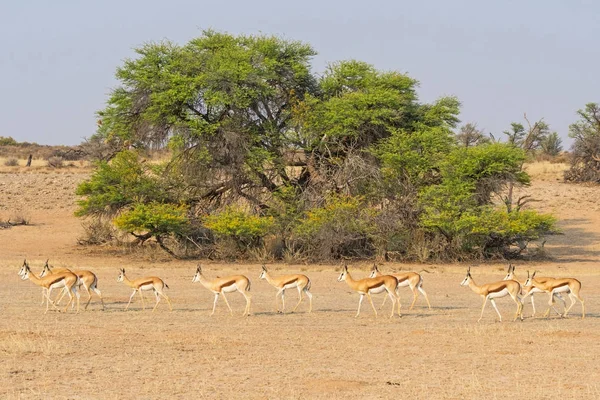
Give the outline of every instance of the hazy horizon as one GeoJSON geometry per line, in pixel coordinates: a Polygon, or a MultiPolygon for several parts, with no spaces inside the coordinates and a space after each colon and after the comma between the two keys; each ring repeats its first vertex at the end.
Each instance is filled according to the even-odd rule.
{"type": "Polygon", "coordinates": [[[272,1],[230,2],[226,5],[177,0],[166,3],[154,0],[121,2],[110,0],[98,4],[65,0],[52,3],[34,0],[0,5],[0,42],[5,50],[0,56],[2,86],[0,136],[10,136],[17,140],[49,144],[77,144],[95,132],[95,112],[103,108],[109,93],[117,84],[113,74],[124,59],[135,55],[133,49],[146,42],[167,39],[182,44],[199,35],[204,28],[239,34],[273,34],[311,44],[318,53],[313,62],[313,71],[322,72],[328,63],[350,58],[365,61],[379,69],[401,71],[420,81],[420,100],[427,103],[445,95],[456,95],[462,103],[461,124],[472,122],[498,137],[514,121],[524,123],[524,112],[532,122],[542,118],[562,137],[568,149],[568,126],[577,120],[576,111],[590,102],[600,102],[600,82],[595,78],[600,59],[596,43],[600,4],[578,1],[566,2],[538,0],[527,2],[508,1],[492,5],[472,0],[455,1],[397,2],[375,1],[367,4],[354,1],[306,2],[290,4],[272,1]]]}

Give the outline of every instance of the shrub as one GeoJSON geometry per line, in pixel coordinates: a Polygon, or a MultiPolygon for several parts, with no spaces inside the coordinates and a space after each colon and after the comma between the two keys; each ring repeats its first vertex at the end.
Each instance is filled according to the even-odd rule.
{"type": "Polygon", "coordinates": [[[18,166],[19,164],[17,159],[15,158],[8,158],[4,163],[5,166],[18,166]]]}
{"type": "Polygon", "coordinates": [[[54,168],[61,168],[64,166],[64,162],[63,158],[54,156],[49,158],[48,157],[47,164],[48,166],[54,168]]]}
{"type": "Polygon", "coordinates": [[[157,240],[162,249],[174,257],[179,258],[165,243],[163,239],[173,235],[185,235],[189,225],[189,221],[187,217],[187,207],[182,205],[165,204],[155,203],[137,204],[131,209],[124,212],[114,219],[115,225],[119,228],[130,233],[143,241],[153,237],[157,240]]]}
{"type": "Polygon", "coordinates": [[[361,197],[341,196],[330,196],[323,207],[315,208],[307,211],[295,230],[296,242],[310,258],[327,259],[346,257],[363,257],[372,256],[375,251],[372,235],[376,233],[376,228],[374,221],[377,211],[367,205],[361,197]]]}
{"type": "Polygon", "coordinates": [[[84,230],[84,235],[77,239],[78,244],[83,245],[98,245],[107,243],[115,239],[115,230],[110,222],[99,218],[92,218],[92,219],[81,224],[84,230]]]}
{"type": "Polygon", "coordinates": [[[232,241],[237,245],[238,249],[244,251],[250,248],[255,247],[259,244],[264,236],[269,233],[274,223],[274,218],[270,216],[265,217],[254,215],[240,209],[233,207],[229,207],[219,213],[213,214],[206,217],[204,221],[205,226],[210,229],[218,236],[222,239],[228,239],[232,241]]]}

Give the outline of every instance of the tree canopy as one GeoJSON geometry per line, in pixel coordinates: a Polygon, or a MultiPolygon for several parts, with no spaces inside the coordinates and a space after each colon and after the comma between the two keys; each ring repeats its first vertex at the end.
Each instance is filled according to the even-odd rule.
{"type": "MultiPolygon", "coordinates": [[[[239,254],[261,246],[275,257],[295,256],[308,258],[367,257],[394,254],[409,258],[429,259],[452,254],[462,257],[512,254],[518,243],[526,242],[554,229],[550,219],[521,221],[519,210],[504,210],[493,203],[509,185],[529,183],[521,168],[525,155],[521,142],[537,146],[541,136],[523,135],[524,129],[513,125],[514,143],[492,143],[471,130],[462,146],[453,131],[459,122],[460,101],[453,97],[442,97],[432,103],[420,103],[417,94],[418,81],[397,71],[382,71],[357,59],[331,63],[321,76],[311,71],[311,59],[316,53],[310,45],[273,36],[249,36],[207,31],[182,46],[167,41],[145,44],[116,71],[120,84],[111,94],[104,109],[98,113],[100,120],[96,134],[90,139],[108,144],[114,153],[100,161],[95,174],[77,189],[81,197],[78,215],[116,218],[115,225],[128,232],[153,236],[165,247],[164,237],[195,243],[196,251],[221,249],[224,242],[234,243],[239,254]],[[528,227],[518,232],[505,229],[501,233],[474,229],[481,217],[488,228],[493,214],[507,221],[520,221],[528,227]],[[146,162],[142,155],[148,149],[169,149],[169,159],[157,164],[146,162]],[[154,218],[158,214],[166,216],[164,224],[154,218]],[[477,240],[467,240],[476,231],[477,240]]],[[[544,133],[548,126],[535,125],[534,131],[544,133]]]]}

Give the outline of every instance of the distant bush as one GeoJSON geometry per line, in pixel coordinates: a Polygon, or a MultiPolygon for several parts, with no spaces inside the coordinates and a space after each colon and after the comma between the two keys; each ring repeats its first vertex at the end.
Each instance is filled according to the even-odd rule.
{"type": "Polygon", "coordinates": [[[8,158],[4,163],[5,166],[18,166],[19,164],[17,159],[15,158],[8,158]]]}
{"type": "Polygon", "coordinates": [[[60,168],[64,167],[64,162],[63,158],[54,156],[49,158],[48,157],[47,164],[50,167],[56,168],[60,168]]]}
{"type": "Polygon", "coordinates": [[[577,182],[595,182],[600,183],[600,122],[600,104],[593,103],[589,103],[584,110],[578,110],[580,120],[569,127],[570,132],[569,136],[574,139],[571,151],[571,163],[570,168],[565,174],[565,180],[577,182]]]}
{"type": "Polygon", "coordinates": [[[17,140],[16,142],[12,137],[6,137],[0,136],[0,146],[14,146],[18,144],[17,140]]]}

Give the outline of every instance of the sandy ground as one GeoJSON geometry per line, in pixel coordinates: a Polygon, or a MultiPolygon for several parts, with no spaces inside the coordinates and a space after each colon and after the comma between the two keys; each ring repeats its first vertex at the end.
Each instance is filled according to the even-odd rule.
{"type": "MultiPolygon", "coordinates": [[[[73,215],[75,197],[72,188],[87,175],[76,172],[0,173],[0,221],[16,214],[26,215],[33,225],[0,230],[0,398],[96,399],[153,398],[448,398],[452,399],[524,397],[536,399],[573,398],[600,399],[600,274],[597,267],[600,254],[600,188],[596,186],[567,185],[557,180],[556,166],[549,165],[533,172],[534,184],[523,192],[539,200],[534,207],[557,214],[563,234],[549,238],[544,248],[555,260],[539,263],[517,263],[517,276],[524,277],[526,269],[538,269],[546,275],[578,277],[582,282],[587,314],[581,321],[581,305],[575,304],[568,318],[531,318],[531,305],[527,301],[524,322],[511,322],[516,306],[507,297],[497,302],[505,320],[500,324],[490,304],[481,323],[477,323],[482,300],[468,288],[459,286],[467,265],[382,265],[381,270],[427,270],[422,273],[433,308],[429,311],[421,296],[412,312],[407,310],[411,296],[407,289],[402,289],[403,317],[388,319],[389,302],[376,318],[366,300],[360,317],[354,318],[359,297],[344,283],[337,282],[337,265],[272,265],[273,274],[303,272],[311,277],[315,312],[306,314],[307,300],[296,313],[283,315],[274,313],[275,289],[259,279],[259,264],[205,264],[207,277],[244,273],[252,280],[253,316],[241,317],[245,302],[237,292],[227,295],[236,315],[230,317],[221,301],[214,316],[209,318],[213,295],[198,284],[191,284],[196,262],[138,260],[128,254],[104,254],[76,245],[76,238],[82,233],[80,223],[73,215]],[[48,257],[55,266],[73,266],[95,270],[107,307],[105,312],[95,297],[86,313],[43,312],[40,289],[16,275],[25,256],[36,271],[48,257]],[[175,311],[171,312],[163,301],[156,312],[143,311],[137,297],[128,312],[124,311],[131,289],[115,280],[122,265],[132,278],[156,274],[166,280],[175,311]]],[[[471,272],[478,283],[501,280],[507,267],[501,263],[475,266],[471,272]]],[[[349,268],[355,277],[365,276],[370,265],[356,263],[349,268]]],[[[286,305],[290,310],[297,302],[297,291],[287,291],[286,305]]],[[[547,295],[537,295],[536,306],[540,314],[546,309],[547,295]]],[[[375,304],[379,306],[383,297],[375,296],[375,304]]]]}

